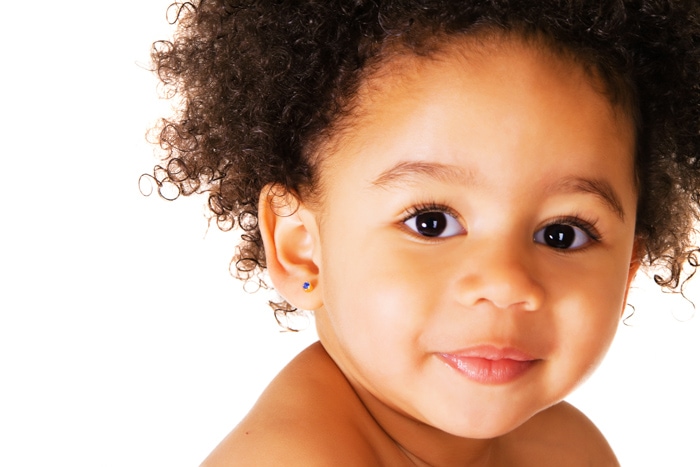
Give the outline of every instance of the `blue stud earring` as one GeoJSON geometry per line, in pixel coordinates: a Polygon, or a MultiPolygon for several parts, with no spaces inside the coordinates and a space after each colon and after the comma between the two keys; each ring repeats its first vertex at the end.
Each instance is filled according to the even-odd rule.
{"type": "Polygon", "coordinates": [[[313,286],[310,282],[304,282],[302,287],[305,292],[310,292],[312,291],[314,287],[313,286]]]}

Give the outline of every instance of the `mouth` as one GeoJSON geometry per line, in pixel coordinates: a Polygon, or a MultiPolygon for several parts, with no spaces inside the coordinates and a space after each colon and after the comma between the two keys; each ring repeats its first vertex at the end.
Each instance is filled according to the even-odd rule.
{"type": "Polygon", "coordinates": [[[479,346],[449,353],[439,353],[438,357],[449,366],[474,382],[493,385],[509,383],[521,377],[541,361],[519,350],[511,348],[500,348],[493,346],[479,346]]]}

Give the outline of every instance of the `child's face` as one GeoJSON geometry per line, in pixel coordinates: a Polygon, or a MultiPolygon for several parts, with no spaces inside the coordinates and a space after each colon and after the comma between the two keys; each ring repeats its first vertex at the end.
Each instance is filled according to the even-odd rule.
{"type": "Polygon", "coordinates": [[[321,166],[324,197],[319,213],[318,290],[325,304],[315,313],[320,339],[350,381],[393,410],[456,435],[477,438],[495,437],[510,431],[540,411],[560,401],[596,367],[609,346],[624,307],[627,288],[636,268],[632,266],[636,201],[633,167],[634,138],[631,122],[623,110],[615,109],[578,65],[524,45],[509,42],[478,55],[465,46],[466,54],[448,53],[436,59],[404,59],[363,90],[360,111],[350,131],[321,166]]]}

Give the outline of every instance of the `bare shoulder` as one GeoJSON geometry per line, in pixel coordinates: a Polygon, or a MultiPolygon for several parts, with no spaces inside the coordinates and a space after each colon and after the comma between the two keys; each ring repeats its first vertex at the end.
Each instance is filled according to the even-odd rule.
{"type": "Polygon", "coordinates": [[[509,447],[509,453],[513,459],[518,458],[518,465],[557,466],[561,465],[574,466],[619,466],[617,459],[608,442],[594,423],[580,411],[567,402],[562,402],[541,412],[507,436],[509,447]]]}
{"type": "Polygon", "coordinates": [[[203,463],[201,467],[218,467],[244,465],[268,466],[323,465],[366,465],[377,464],[376,450],[367,440],[381,439],[381,434],[348,382],[318,342],[302,352],[275,378],[261,396],[251,411],[217,447],[203,463]]]}

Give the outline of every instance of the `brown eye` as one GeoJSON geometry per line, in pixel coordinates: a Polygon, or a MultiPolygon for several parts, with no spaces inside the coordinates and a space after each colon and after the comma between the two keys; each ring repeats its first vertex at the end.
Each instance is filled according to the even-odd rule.
{"type": "Polygon", "coordinates": [[[565,224],[551,224],[535,233],[534,240],[538,243],[544,244],[553,248],[560,249],[577,249],[583,247],[591,241],[591,236],[582,229],[573,225],[565,224]]]}
{"type": "Polygon", "coordinates": [[[425,237],[450,237],[464,233],[464,230],[457,220],[452,216],[443,212],[437,211],[427,211],[416,214],[404,222],[409,228],[418,234],[425,237]]]}

